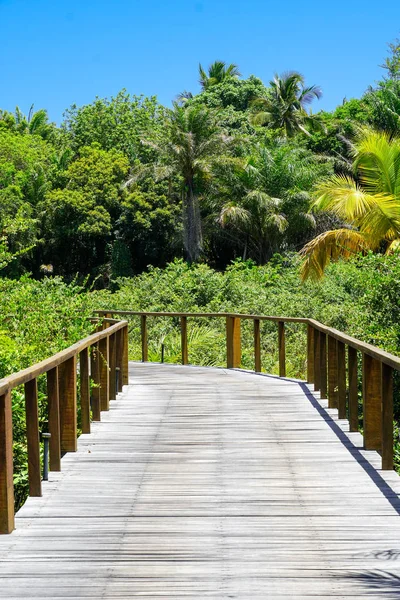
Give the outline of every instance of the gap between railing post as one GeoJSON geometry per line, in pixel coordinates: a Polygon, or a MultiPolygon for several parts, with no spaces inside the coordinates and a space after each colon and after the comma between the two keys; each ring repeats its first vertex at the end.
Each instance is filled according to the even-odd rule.
{"type": "Polygon", "coordinates": [[[116,387],[116,341],[115,334],[109,335],[109,396],[110,400],[115,400],[117,392],[116,387]]]}
{"type": "Polygon", "coordinates": [[[48,409],[48,413],[49,431],[51,435],[49,442],[50,458],[50,471],[61,471],[61,445],[60,422],[59,388],[59,374],[58,367],[55,367],[47,372],[47,387],[48,409]]]}
{"type": "Polygon", "coordinates": [[[382,364],[382,376],[381,387],[382,409],[382,470],[392,470],[394,465],[393,456],[394,452],[393,447],[394,442],[393,437],[393,369],[389,366],[383,363],[382,364]]]}
{"type": "Polygon", "coordinates": [[[320,331],[314,327],[314,390],[319,392],[320,388],[320,331]]]}
{"type": "Polygon", "coordinates": [[[349,345],[348,350],[348,369],[349,391],[348,411],[349,413],[349,428],[350,432],[357,432],[359,428],[358,423],[359,419],[358,414],[358,359],[357,350],[349,345]]]}
{"type": "Polygon", "coordinates": [[[307,383],[314,383],[314,334],[315,330],[312,325],[308,324],[307,327],[307,383]]]}
{"type": "Polygon", "coordinates": [[[284,321],[278,321],[278,337],[279,359],[279,377],[286,377],[286,362],[285,339],[285,325],[284,321]]]}
{"type": "Polygon", "coordinates": [[[108,336],[99,340],[99,362],[100,384],[100,411],[108,411],[109,409],[110,392],[109,371],[109,340],[108,336]]]}
{"type": "Polygon", "coordinates": [[[101,421],[100,394],[100,371],[99,350],[99,346],[97,342],[91,346],[91,378],[95,386],[91,390],[91,397],[92,421],[101,421]]]}
{"type": "Polygon", "coordinates": [[[337,340],[328,334],[328,408],[337,408],[338,404],[338,373],[337,350],[337,340]]]}
{"type": "Polygon", "coordinates": [[[81,425],[82,433],[89,434],[91,430],[90,423],[90,390],[89,367],[89,352],[87,347],[79,353],[80,371],[80,397],[81,419],[81,425]]]}
{"type": "Polygon", "coordinates": [[[337,362],[338,392],[337,396],[338,410],[338,419],[346,419],[346,364],[345,343],[338,341],[337,344],[337,362]]]}
{"type": "Polygon", "coordinates": [[[320,363],[320,399],[327,399],[327,388],[328,390],[327,381],[327,348],[326,350],[327,337],[325,333],[320,332],[319,339],[319,343],[320,351],[319,355],[320,363]]]}
{"type": "Polygon", "coordinates": [[[261,351],[260,330],[260,319],[254,319],[254,358],[255,372],[261,372],[261,351]]]}

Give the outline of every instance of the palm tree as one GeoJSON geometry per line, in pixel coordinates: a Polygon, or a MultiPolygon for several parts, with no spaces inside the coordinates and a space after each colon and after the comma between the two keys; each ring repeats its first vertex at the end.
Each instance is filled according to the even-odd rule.
{"type": "Polygon", "coordinates": [[[256,109],[256,112],[251,121],[257,125],[263,125],[275,129],[281,129],[286,137],[291,137],[300,132],[310,136],[309,129],[316,128],[321,128],[321,124],[318,118],[307,111],[307,107],[311,104],[313,100],[321,98],[322,94],[321,89],[315,85],[306,87],[303,76],[297,72],[288,72],[281,76],[275,75],[274,79],[270,82],[271,89],[269,97],[256,99],[253,104],[256,109]]]}
{"type": "Polygon", "coordinates": [[[231,64],[227,66],[225,62],[221,61],[215,61],[208,67],[208,73],[204,70],[201,64],[199,64],[199,82],[203,90],[204,90],[214,85],[218,84],[227,79],[236,79],[241,76],[237,65],[231,64]]]}
{"type": "Polygon", "coordinates": [[[389,253],[400,247],[400,138],[391,138],[388,134],[366,129],[360,132],[354,151],[354,164],[355,178],[343,175],[334,175],[317,186],[312,207],[314,211],[331,211],[345,222],[345,227],[322,233],[306,245],[301,252],[304,259],[302,267],[302,278],[320,279],[329,262],[341,258],[346,259],[360,252],[382,249],[389,253]]]}
{"type": "Polygon", "coordinates": [[[240,202],[236,201],[227,202],[222,208],[219,218],[219,222],[222,227],[230,226],[244,237],[245,243],[243,255],[243,259],[247,258],[248,247],[256,257],[259,264],[264,264],[271,253],[274,241],[278,234],[283,233],[288,225],[287,220],[281,209],[282,204],[282,200],[277,198],[273,198],[266,193],[260,190],[254,190],[247,193],[240,202]]]}
{"type": "Polygon", "coordinates": [[[130,185],[142,177],[151,173],[159,180],[176,177],[180,177],[182,182],[181,189],[183,209],[184,237],[184,244],[187,260],[192,263],[199,259],[202,249],[202,231],[200,213],[199,198],[204,187],[211,178],[214,163],[227,151],[231,140],[218,125],[218,117],[214,112],[203,106],[183,108],[175,103],[173,110],[169,110],[165,142],[158,144],[144,140],[147,144],[152,146],[158,153],[158,160],[155,165],[140,166],[132,174],[126,185],[130,185]]]}

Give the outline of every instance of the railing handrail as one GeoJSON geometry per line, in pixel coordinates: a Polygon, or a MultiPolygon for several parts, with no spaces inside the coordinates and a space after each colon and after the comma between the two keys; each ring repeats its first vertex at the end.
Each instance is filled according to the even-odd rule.
{"type": "Polygon", "coordinates": [[[228,317],[249,320],[253,320],[295,323],[302,323],[310,325],[322,332],[333,337],[337,340],[384,363],[396,370],[400,371],[400,357],[386,351],[376,346],[360,340],[311,318],[303,317],[294,317],[263,315],[221,312],[217,313],[177,312],[149,311],[135,311],[113,310],[110,309],[93,311],[98,315],[102,316],[110,314],[115,315],[160,317],[219,318],[224,318],[228,317]]]}
{"type": "Polygon", "coordinates": [[[4,394],[9,390],[11,390],[18,386],[26,383],[32,380],[58,366],[67,360],[78,354],[83,350],[122,329],[128,325],[127,321],[119,321],[108,328],[102,331],[97,332],[86,337],[65,349],[27,368],[12,374],[0,380],[0,395],[4,394]]]}

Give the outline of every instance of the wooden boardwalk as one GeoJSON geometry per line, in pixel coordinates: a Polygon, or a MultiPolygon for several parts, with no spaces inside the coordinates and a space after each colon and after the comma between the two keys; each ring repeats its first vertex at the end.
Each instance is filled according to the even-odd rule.
{"type": "Polygon", "coordinates": [[[0,599],[123,599],[140,597],[159,599],[309,599],[400,598],[400,478],[393,472],[378,471],[378,454],[360,450],[362,439],[358,433],[346,434],[347,422],[336,420],[337,410],[326,410],[326,401],[319,402],[304,383],[242,372],[167,365],[131,364],[130,385],[111,405],[110,412],[102,414],[102,422],[92,424],[92,434],[79,437],[78,452],[64,456],[62,473],[50,473],[50,481],[43,484],[43,498],[30,498],[18,514],[14,533],[0,537],[0,599]]]}

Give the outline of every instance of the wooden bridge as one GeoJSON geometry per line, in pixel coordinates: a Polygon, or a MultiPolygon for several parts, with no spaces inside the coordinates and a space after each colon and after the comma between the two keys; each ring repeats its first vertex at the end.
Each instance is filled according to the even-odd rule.
{"type": "Polygon", "coordinates": [[[226,319],[227,369],[187,366],[190,350],[187,343],[187,319],[198,315],[166,315],[181,319],[182,365],[147,363],[147,313],[125,313],[129,319],[141,316],[142,363],[128,363],[128,322],[106,318],[95,334],[43,362],[0,381],[0,528],[6,535],[0,536],[0,598],[116,599],[129,598],[253,599],[400,598],[400,479],[393,469],[393,369],[400,370],[400,359],[311,320],[242,315],[203,315],[226,319]],[[12,464],[11,389],[25,385],[30,497],[14,518],[12,464]],[[307,382],[285,378],[285,325],[288,321],[303,323],[307,334],[307,382]],[[50,481],[41,481],[40,443],[37,414],[37,378],[46,373],[47,380],[50,437],[50,481]],[[261,374],[260,323],[264,320],[277,321],[280,377],[261,374]],[[241,351],[240,332],[242,318],[254,321],[254,365],[256,373],[240,370],[241,351]],[[362,387],[363,437],[358,430],[358,388],[362,387]],[[77,441],[77,408],[83,432],[77,441]],[[90,390],[90,377],[98,386],[90,390]],[[362,369],[356,368],[362,356],[362,369]]]}

